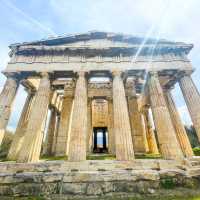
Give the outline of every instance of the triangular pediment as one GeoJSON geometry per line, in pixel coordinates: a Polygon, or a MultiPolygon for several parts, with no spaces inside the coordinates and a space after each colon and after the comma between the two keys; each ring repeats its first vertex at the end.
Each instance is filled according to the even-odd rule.
{"type": "MultiPolygon", "coordinates": [[[[165,53],[172,49],[176,51],[184,51],[187,55],[193,46],[193,45],[180,42],[172,42],[167,40],[161,39],[159,40],[150,38],[138,37],[119,33],[115,33],[95,31],[96,32],[91,32],[79,34],[68,35],[57,37],[48,38],[46,39],[37,41],[20,43],[10,45],[11,50],[15,50],[16,48],[21,51],[31,51],[31,49],[40,50],[55,50],[60,51],[68,49],[70,51],[77,50],[79,51],[75,53],[79,53],[86,50],[86,49],[91,51],[96,54],[94,51],[99,50],[104,51],[103,54],[109,53],[104,50],[109,49],[115,55],[115,51],[126,49],[129,51],[129,54],[133,54],[140,49],[145,52],[149,52],[153,50],[156,54],[155,48],[160,52],[164,50],[165,53]]],[[[92,53],[88,52],[90,54],[92,53]]]]}
{"type": "Polygon", "coordinates": [[[45,45],[49,46],[66,45],[81,45],[86,44],[91,45],[91,43],[94,43],[99,44],[102,42],[106,42],[110,44],[118,44],[122,45],[125,44],[136,45],[140,45],[144,43],[147,44],[155,44],[155,43],[164,45],[169,44],[173,45],[174,44],[185,44],[183,43],[178,43],[162,39],[158,40],[157,39],[140,37],[118,33],[114,33],[106,32],[94,31],[96,32],[90,32],[79,34],[67,35],[63,36],[53,37],[37,41],[12,44],[11,46],[33,45],[45,45]]]}

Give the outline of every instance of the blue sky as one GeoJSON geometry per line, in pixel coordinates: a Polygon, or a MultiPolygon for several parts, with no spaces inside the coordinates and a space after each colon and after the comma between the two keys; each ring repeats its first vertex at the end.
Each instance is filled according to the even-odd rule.
{"type": "MultiPolygon", "coordinates": [[[[1,29],[0,34],[0,69],[3,70],[9,60],[8,55],[9,50],[8,45],[12,43],[36,40],[53,36],[74,33],[79,33],[94,30],[99,30],[124,33],[142,36],[148,36],[158,38],[164,38],[169,40],[186,42],[194,44],[194,48],[191,52],[189,56],[196,70],[193,76],[194,82],[200,90],[200,62],[200,58],[199,54],[200,50],[200,10],[200,0],[0,0],[0,25],[1,29]]],[[[25,94],[21,88],[14,103],[14,108],[9,125],[9,129],[14,129],[18,120],[20,111],[23,105],[25,94]]],[[[179,110],[184,123],[189,124],[191,123],[180,89],[177,86],[173,92],[179,110]]],[[[0,87],[2,88],[5,80],[4,76],[0,74],[0,87]]]]}

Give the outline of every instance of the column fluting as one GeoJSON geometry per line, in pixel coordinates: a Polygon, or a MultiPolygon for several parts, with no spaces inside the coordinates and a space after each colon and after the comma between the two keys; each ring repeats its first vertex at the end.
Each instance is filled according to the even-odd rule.
{"type": "Polygon", "coordinates": [[[183,155],[179,144],[177,140],[176,135],[171,119],[165,100],[164,96],[163,91],[158,78],[158,74],[155,72],[151,72],[149,75],[148,83],[150,99],[151,107],[158,138],[159,145],[162,156],[166,159],[174,159],[179,160],[183,158],[183,155]]]}
{"type": "Polygon", "coordinates": [[[30,111],[30,115],[25,133],[24,142],[23,140],[21,151],[20,149],[19,155],[17,161],[20,162],[37,162],[39,159],[41,150],[43,135],[44,126],[45,126],[48,109],[49,104],[50,100],[50,82],[49,77],[47,73],[43,73],[39,85],[33,104],[30,111]]]}
{"type": "Polygon", "coordinates": [[[124,84],[122,79],[121,76],[121,72],[117,71],[113,73],[113,104],[114,122],[114,126],[115,142],[116,142],[115,146],[116,156],[117,160],[134,160],[134,153],[131,132],[130,122],[128,110],[127,101],[125,94],[124,84]]]}
{"type": "Polygon", "coordinates": [[[93,147],[92,149],[93,145],[93,137],[92,122],[92,99],[89,98],[88,100],[88,104],[87,107],[88,105],[87,109],[88,107],[87,114],[88,127],[87,132],[87,139],[86,137],[87,144],[86,142],[87,151],[88,155],[90,153],[92,153],[93,147]]]}
{"type": "Polygon", "coordinates": [[[87,82],[85,76],[85,72],[81,71],[82,72],[78,72],[78,76],[76,84],[75,92],[74,97],[74,104],[72,116],[71,125],[71,129],[69,147],[69,151],[68,160],[71,161],[82,161],[86,160],[86,146],[87,126],[88,128],[87,119],[87,82]]]}
{"type": "Polygon", "coordinates": [[[115,155],[116,151],[115,153],[115,137],[113,119],[113,101],[112,99],[108,99],[108,149],[109,153],[110,153],[114,155],[115,155]]]}
{"type": "Polygon", "coordinates": [[[199,140],[200,142],[200,96],[199,92],[196,87],[190,75],[185,75],[180,79],[179,84],[182,92],[188,109],[193,123],[195,129],[199,140]]]}
{"type": "Polygon", "coordinates": [[[0,145],[1,145],[5,132],[6,127],[8,123],[10,116],[13,102],[15,98],[19,84],[19,81],[16,79],[12,77],[8,77],[5,84],[3,89],[0,95],[0,145]]]}
{"type": "Polygon", "coordinates": [[[176,132],[177,138],[180,144],[183,154],[187,157],[192,157],[193,155],[193,151],[188,137],[185,129],[183,125],[177,109],[173,99],[170,91],[168,89],[165,93],[166,100],[170,114],[174,127],[176,132]]]}
{"type": "Polygon", "coordinates": [[[13,140],[10,147],[7,158],[11,160],[16,160],[17,158],[23,142],[24,136],[26,130],[28,119],[29,119],[30,109],[33,102],[34,97],[34,93],[32,92],[28,92],[24,106],[18,123],[13,139],[13,140]]]}
{"type": "Polygon", "coordinates": [[[52,155],[53,141],[56,128],[56,109],[53,107],[49,108],[51,109],[51,113],[49,122],[48,126],[47,135],[46,142],[46,146],[45,155],[49,155],[48,156],[52,155]]]}
{"type": "Polygon", "coordinates": [[[149,149],[149,153],[155,154],[159,154],[158,146],[157,143],[154,130],[153,131],[153,126],[150,116],[149,110],[148,108],[144,108],[143,113],[144,118],[146,126],[147,138],[148,145],[149,149]]]}
{"type": "Polygon", "coordinates": [[[56,156],[60,156],[67,155],[68,133],[69,135],[70,118],[72,106],[73,100],[74,99],[70,96],[66,96],[66,94],[65,93],[63,99],[62,104],[62,108],[61,110],[59,126],[58,131],[56,144],[55,153],[56,156]]]}

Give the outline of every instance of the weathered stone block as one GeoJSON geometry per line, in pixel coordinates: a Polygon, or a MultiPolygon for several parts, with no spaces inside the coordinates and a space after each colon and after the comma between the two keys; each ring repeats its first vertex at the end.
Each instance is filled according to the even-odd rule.
{"type": "Polygon", "coordinates": [[[74,194],[78,195],[82,194],[80,195],[86,194],[86,192],[87,184],[85,183],[63,183],[62,185],[61,183],[60,189],[60,193],[65,194],[74,194]]]}
{"type": "Polygon", "coordinates": [[[87,186],[87,195],[102,195],[103,193],[103,191],[100,183],[96,182],[98,183],[89,183],[87,186]]]}

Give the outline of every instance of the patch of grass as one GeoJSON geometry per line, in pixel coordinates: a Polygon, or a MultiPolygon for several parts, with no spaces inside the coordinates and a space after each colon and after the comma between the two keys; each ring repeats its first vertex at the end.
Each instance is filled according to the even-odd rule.
{"type": "Polygon", "coordinates": [[[135,197],[131,198],[132,197],[128,198],[116,199],[114,200],[143,200],[143,199],[148,200],[200,200],[200,197],[178,197],[174,196],[168,197],[164,196],[166,197],[148,197],[142,198],[144,199],[140,198],[133,198],[135,197]]]}
{"type": "Polygon", "coordinates": [[[194,149],[193,147],[193,151],[195,155],[196,156],[200,156],[200,147],[195,147],[194,149]]]}
{"type": "Polygon", "coordinates": [[[41,197],[15,197],[15,200],[44,200],[47,198],[41,197]]]}
{"type": "Polygon", "coordinates": [[[14,160],[10,160],[6,157],[0,157],[0,162],[5,162],[12,161],[16,161],[14,160]]]}
{"type": "Polygon", "coordinates": [[[173,189],[176,185],[175,180],[174,182],[173,178],[169,178],[171,177],[163,179],[161,181],[161,187],[165,189],[173,189]]]}
{"type": "Polygon", "coordinates": [[[136,159],[162,159],[162,156],[159,154],[150,154],[146,153],[148,154],[139,155],[135,155],[136,159]]]}
{"type": "MultiPolygon", "coordinates": [[[[116,156],[109,154],[105,154],[99,155],[101,154],[94,155],[96,154],[92,154],[88,156],[87,155],[87,160],[115,160],[116,158],[116,156]]],[[[137,160],[138,159],[162,159],[161,155],[159,154],[145,154],[141,155],[137,155],[135,156],[137,160]]]]}
{"type": "Polygon", "coordinates": [[[97,155],[93,154],[95,155],[91,155],[87,156],[87,160],[114,160],[117,158],[113,155],[109,154],[98,155],[100,154],[97,155]]]}
{"type": "MultiPolygon", "coordinates": [[[[148,200],[200,200],[200,196],[198,197],[182,197],[178,196],[180,197],[173,196],[165,197],[167,196],[161,197],[157,196],[151,197],[147,196],[141,197],[143,196],[137,197],[120,197],[112,196],[110,197],[105,197],[105,198],[103,197],[99,198],[98,199],[105,200],[145,200],[143,199],[148,200]]],[[[15,197],[15,200],[44,200],[48,198],[42,197],[15,197]]],[[[81,200],[88,200],[87,196],[86,198],[82,197],[82,198],[79,199],[81,200]]],[[[75,198],[76,200],[78,199],[76,198],[75,198]]],[[[98,198],[94,198],[96,199],[97,200],[97,199],[98,198]]]]}
{"type": "MultiPolygon", "coordinates": [[[[116,158],[116,156],[115,155],[107,154],[92,154],[87,156],[87,160],[115,160],[116,158]]],[[[141,155],[135,155],[136,159],[162,159],[161,155],[159,154],[145,154],[141,155]]],[[[51,161],[56,160],[67,160],[67,156],[43,156],[42,155],[41,160],[51,161]]],[[[4,161],[9,161],[5,159],[4,161]]]]}
{"type": "Polygon", "coordinates": [[[51,161],[56,160],[67,160],[67,156],[43,156],[42,155],[41,160],[51,161]]]}

